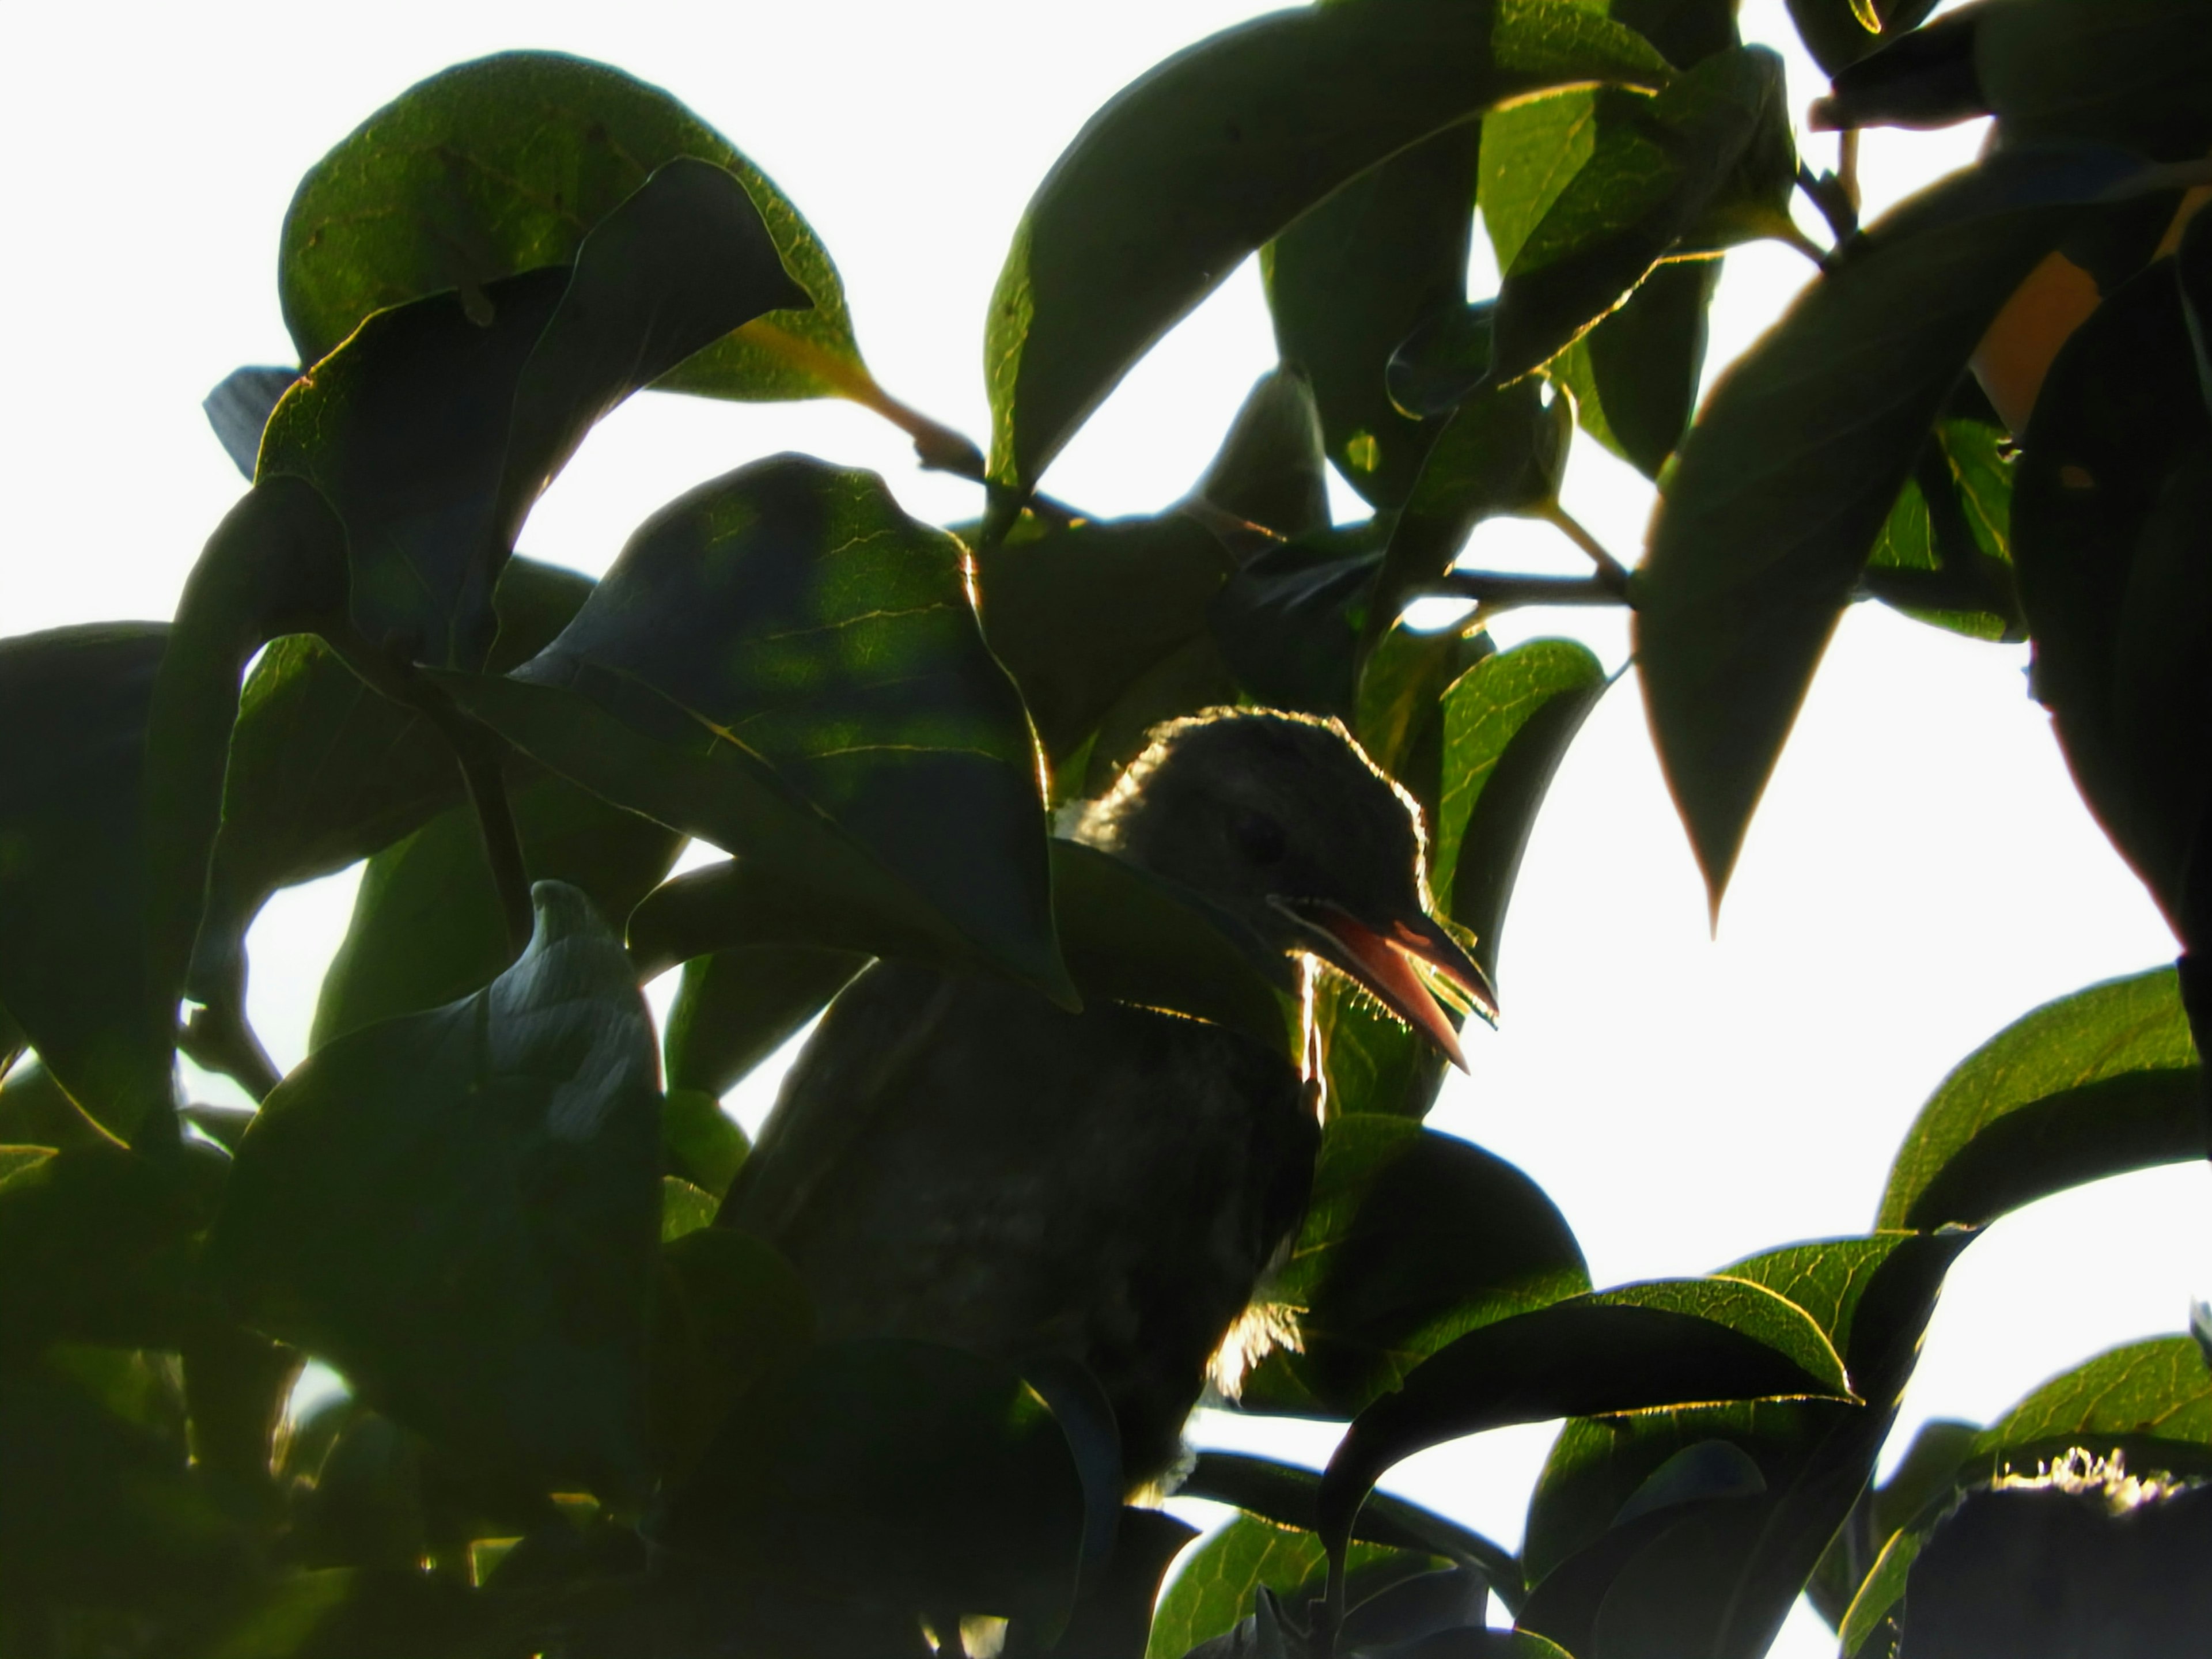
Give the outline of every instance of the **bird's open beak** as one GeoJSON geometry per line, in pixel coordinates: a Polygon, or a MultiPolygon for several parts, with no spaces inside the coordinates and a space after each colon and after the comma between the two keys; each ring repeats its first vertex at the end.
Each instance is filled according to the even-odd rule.
{"type": "Polygon", "coordinates": [[[1320,954],[1354,979],[1399,1017],[1431,1039],[1456,1068],[1468,1069],[1456,1030],[1419,969],[1423,967],[1457,994],[1488,1024],[1497,1021],[1495,994],[1481,969],[1450,934],[1426,915],[1392,921],[1388,933],[1376,931],[1333,902],[1277,899],[1272,902],[1316,939],[1320,954]]]}

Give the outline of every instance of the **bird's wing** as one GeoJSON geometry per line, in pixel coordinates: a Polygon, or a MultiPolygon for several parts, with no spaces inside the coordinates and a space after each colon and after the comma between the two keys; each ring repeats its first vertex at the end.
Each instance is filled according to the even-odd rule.
{"type": "Polygon", "coordinates": [[[716,1224],[736,1226],[773,1241],[791,1227],[823,1179],[834,1170],[886,1105],[899,1097],[953,1008],[958,981],[950,976],[912,965],[883,962],[866,970],[840,994],[790,1071],[772,1110],[721,1206],[716,1224]]]}

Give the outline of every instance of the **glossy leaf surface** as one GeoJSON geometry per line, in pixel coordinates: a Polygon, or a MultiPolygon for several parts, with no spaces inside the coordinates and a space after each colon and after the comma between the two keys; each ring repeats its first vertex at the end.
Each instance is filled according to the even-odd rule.
{"type": "Polygon", "coordinates": [[[537,1492],[572,1481],[611,1498],[638,1492],[645,1474],[645,1348],[660,1207],[657,1078],[650,1024],[621,947],[575,890],[544,883],[535,892],[538,929],[523,958],[483,991],[451,1006],[367,1028],[325,1047],[271,1095],[243,1144],[210,1249],[221,1282],[253,1322],[339,1367],[367,1399],[489,1476],[537,1492]],[[413,1218],[406,1233],[392,1233],[394,1212],[413,1218]]]}
{"type": "Polygon", "coordinates": [[[584,239],[663,165],[684,156],[706,161],[735,176],[762,217],[780,260],[811,300],[811,308],[775,310],[751,333],[718,340],[664,384],[703,395],[748,398],[822,396],[834,388],[811,364],[818,352],[837,370],[862,372],[841,286],[829,255],[796,208],[730,143],[669,94],[606,65],[550,52],[511,52],[461,64],[419,83],[364,122],[305,176],[286,218],[279,282],[287,320],[305,363],[316,363],[374,312],[452,289],[467,293],[526,270],[571,263],[584,239]]]}
{"type": "Polygon", "coordinates": [[[1717,907],[1749,820],[1827,640],[1942,404],[2001,303],[2074,223],[2079,208],[2126,179],[2139,164],[2116,152],[2002,155],[1922,193],[1869,228],[1855,256],[1807,289],[1777,326],[1729,370],[1686,442],[1654,521],[1650,553],[1636,582],[1638,659],[1655,739],[1717,907]]]}
{"type": "Polygon", "coordinates": [[[642,526],[572,623],[539,655],[507,678],[445,677],[456,700],[544,763],[623,806],[734,851],[798,913],[858,914],[932,945],[941,957],[988,967],[1065,994],[1048,908],[1043,810],[1030,726],[1015,689],[988,650],[967,595],[957,542],[905,516],[875,476],[787,456],[740,469],[682,496],[642,526]]]}
{"type": "Polygon", "coordinates": [[[1897,1155],[1882,1200],[1881,1226],[1928,1228],[1951,1221],[1981,1225],[2011,1208],[2072,1185],[2150,1164],[2203,1157],[2202,1072],[2172,969],[2106,982],[2046,1005],[2016,1021],[1959,1065],[1925,1105],[1897,1155]]]}
{"type": "Polygon", "coordinates": [[[1167,61],[1109,101],[1056,163],[1024,214],[992,301],[984,354],[994,415],[991,477],[1025,495],[1066,441],[1139,357],[1246,258],[1333,191],[1407,145],[1499,102],[1549,87],[1618,78],[1650,85],[1665,78],[1664,64],[1633,34],[1558,0],[1445,5],[1424,4],[1328,8],[1280,13],[1225,31],[1167,61]],[[1357,78],[1339,72],[1347,61],[1365,66],[1357,78]]]}

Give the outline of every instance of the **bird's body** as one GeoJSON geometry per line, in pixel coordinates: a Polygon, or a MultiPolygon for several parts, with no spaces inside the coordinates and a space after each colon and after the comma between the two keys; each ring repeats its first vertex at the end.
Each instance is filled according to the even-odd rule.
{"type": "MultiPolygon", "coordinates": [[[[842,992],[792,1072],[720,1218],[778,1244],[810,1286],[825,1338],[893,1334],[945,1342],[1044,1370],[1076,1362],[1097,1380],[1118,1423],[1126,1486],[1138,1487],[1169,1469],[1216,1350],[1249,1303],[1266,1267],[1296,1232],[1310,1186],[1319,1130],[1294,1058],[1218,1025],[1102,1000],[1071,1015],[1024,987],[883,962],[842,992]]],[[[1418,818],[1337,726],[1288,716],[1225,713],[1166,729],[1123,785],[1085,817],[1080,836],[1205,895],[1274,946],[1329,955],[1449,1046],[1452,1032],[1396,954],[1418,952],[1465,981],[1474,971],[1420,910],[1418,818]],[[1326,871],[1334,853],[1354,865],[1350,880],[1326,871]]]]}

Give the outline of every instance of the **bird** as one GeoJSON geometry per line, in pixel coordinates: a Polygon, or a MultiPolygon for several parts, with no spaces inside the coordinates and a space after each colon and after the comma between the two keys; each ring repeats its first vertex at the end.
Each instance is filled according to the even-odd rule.
{"type": "MultiPolygon", "coordinates": [[[[1302,1055],[1197,1019],[1101,1000],[1070,1014],[1026,986],[883,959],[838,994],[793,1065],[716,1219],[765,1237],[788,1258],[813,1297],[820,1338],[908,1337],[953,1345],[1038,1372],[1078,1365],[1095,1378],[1115,1419],[1127,1492],[1159,1491],[1183,1454],[1182,1433],[1218,1356],[1302,1223],[1319,1139],[1310,1033],[1302,1055]]],[[[1272,951],[1347,975],[1464,1068],[1455,1030],[1422,976],[1429,973],[1490,1017],[1495,1002],[1481,969],[1428,912],[1419,809],[1334,720],[1243,708],[1208,710],[1159,726],[1115,785],[1075,814],[1072,836],[1206,900],[1272,951]]]]}

